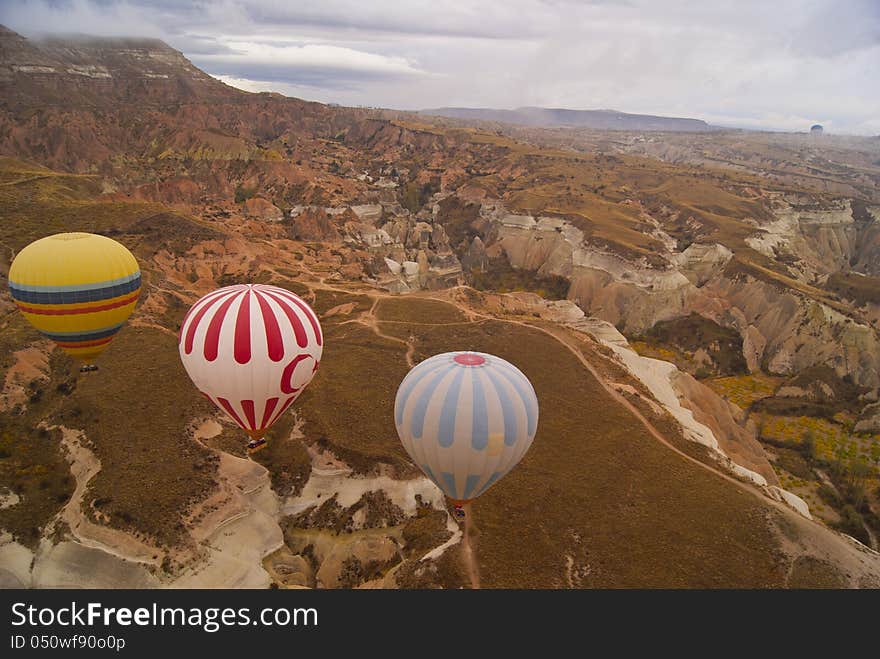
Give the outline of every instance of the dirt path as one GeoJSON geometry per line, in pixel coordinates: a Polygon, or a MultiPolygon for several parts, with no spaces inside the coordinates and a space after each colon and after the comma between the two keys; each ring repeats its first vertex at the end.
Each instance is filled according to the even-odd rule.
{"type": "Polygon", "coordinates": [[[480,577],[479,568],[476,560],[475,553],[474,542],[477,531],[473,521],[473,513],[471,504],[468,503],[463,506],[465,512],[464,527],[464,531],[462,541],[462,557],[473,589],[480,589],[480,577]]]}
{"type": "MultiPolygon", "coordinates": [[[[669,441],[642,413],[638,408],[607,381],[603,377],[598,370],[583,354],[580,349],[570,343],[571,339],[561,336],[550,330],[525,323],[521,324],[543,332],[553,337],[568,349],[598,382],[611,398],[621,405],[634,417],[638,420],[654,439],[686,460],[698,466],[719,476],[743,489],[759,495],[764,498],[763,494],[758,493],[753,487],[718,469],[684,452],[669,441]]],[[[785,505],[785,510],[790,510],[785,505]]]]}
{"type": "Polygon", "coordinates": [[[142,327],[152,329],[164,333],[177,339],[179,336],[178,332],[173,331],[163,326],[156,323],[150,322],[142,317],[129,321],[129,326],[134,327],[142,327]]]}
{"type": "MultiPolygon", "coordinates": [[[[652,438],[688,462],[723,479],[743,491],[748,492],[782,514],[810,536],[812,544],[828,553],[846,557],[846,561],[853,570],[862,573],[867,559],[861,548],[844,536],[834,533],[817,522],[805,519],[787,505],[770,498],[766,492],[757,487],[739,480],[719,467],[704,462],[682,451],[663,435],[637,407],[605,380],[601,373],[581,351],[586,340],[579,340],[564,328],[550,329],[531,323],[502,316],[490,315],[474,309],[465,299],[456,299],[456,290],[469,287],[459,286],[436,293],[417,294],[413,297],[433,299],[450,304],[461,310],[470,322],[495,321],[516,324],[542,332],[565,346],[599,383],[612,399],[618,403],[641,424],[652,438]]],[[[327,281],[327,275],[302,266],[302,276],[293,278],[279,274],[280,278],[299,282],[307,287],[314,296],[316,290],[336,291],[340,293],[365,295],[373,301],[370,310],[347,322],[357,322],[369,328],[376,336],[407,346],[406,361],[411,368],[414,364],[414,339],[405,340],[382,332],[376,314],[378,302],[385,297],[397,297],[389,292],[378,290],[351,290],[343,284],[327,281]]],[[[479,584],[479,575],[476,569],[475,551],[469,533],[465,533],[463,552],[472,583],[479,584]]],[[[879,557],[874,553],[869,562],[876,565],[879,557]]]]}
{"type": "Polygon", "coordinates": [[[26,183],[54,178],[69,177],[74,178],[96,178],[96,175],[66,174],[61,174],[51,173],[49,174],[40,174],[0,183],[0,186],[14,186],[26,183]]]}
{"type": "Polygon", "coordinates": [[[573,340],[568,336],[564,330],[555,331],[526,322],[511,319],[494,317],[471,310],[471,313],[484,319],[500,321],[518,325],[539,331],[549,336],[564,346],[586,368],[613,400],[621,405],[642,424],[652,437],[669,449],[686,460],[761,498],[788,512],[793,512],[789,507],[766,497],[761,492],[724,472],[689,455],[678,448],[667,439],[635,406],[604,378],[595,366],[588,360],[577,346],[572,344],[573,340]]]}
{"type": "Polygon", "coordinates": [[[75,490],[59,515],[59,519],[66,522],[72,534],[81,545],[102,551],[107,554],[123,560],[154,567],[159,565],[159,560],[154,558],[158,552],[157,548],[124,531],[92,522],[83,511],[84,498],[90,481],[101,469],[101,462],[94,453],[84,445],[85,435],[82,431],[67,428],[63,426],[46,426],[47,428],[60,430],[62,434],[62,444],[66,450],[72,474],[75,480],[75,490]]]}
{"type": "MultiPolygon", "coordinates": [[[[771,498],[762,490],[752,484],[744,482],[715,467],[687,454],[673,444],[627,399],[610,384],[584,355],[577,345],[584,342],[573,338],[564,329],[552,330],[523,321],[492,317],[473,311],[476,316],[516,324],[543,332],[565,346],[599,383],[612,399],[621,405],[640,422],[653,438],[688,462],[723,479],[741,490],[759,498],[761,502],[781,513],[788,521],[800,528],[804,535],[802,539],[816,554],[836,557],[848,570],[853,584],[860,583],[861,579],[875,579],[880,569],[880,554],[848,537],[832,531],[815,520],[807,519],[786,504],[771,498]]],[[[794,547],[790,553],[792,558],[802,554],[804,547],[794,547]]]]}
{"type": "MultiPolygon", "coordinates": [[[[831,531],[814,520],[808,520],[784,503],[772,499],[760,488],[740,480],[719,468],[704,462],[684,452],[665,437],[639,409],[608,382],[590,360],[586,358],[579,347],[585,343],[571,336],[567,329],[550,329],[524,321],[486,314],[472,308],[461,300],[451,301],[442,295],[421,296],[457,306],[470,320],[464,324],[488,321],[496,321],[519,325],[545,334],[561,344],[582,364],[614,401],[620,404],[644,427],[651,437],[683,459],[701,469],[711,473],[741,490],[759,498],[762,502],[778,511],[809,533],[814,543],[821,545],[825,551],[831,551],[839,555],[845,554],[852,568],[857,571],[861,571],[857,565],[861,546],[855,547],[844,537],[831,531]]],[[[378,328],[375,310],[379,300],[393,294],[376,291],[366,294],[374,300],[370,310],[359,321],[368,326],[379,336],[407,345],[407,363],[413,367],[414,342],[385,335],[378,328]]],[[[480,579],[469,525],[472,514],[467,513],[464,536],[462,542],[462,553],[471,583],[479,587],[480,579]]]]}
{"type": "Polygon", "coordinates": [[[347,323],[358,323],[367,327],[377,336],[381,338],[405,345],[407,349],[405,356],[406,361],[409,368],[414,368],[414,358],[415,346],[411,337],[407,340],[383,333],[378,325],[379,321],[375,313],[376,308],[383,296],[370,294],[365,294],[369,297],[373,299],[373,303],[368,311],[364,312],[356,319],[340,323],[340,325],[347,323]]]}

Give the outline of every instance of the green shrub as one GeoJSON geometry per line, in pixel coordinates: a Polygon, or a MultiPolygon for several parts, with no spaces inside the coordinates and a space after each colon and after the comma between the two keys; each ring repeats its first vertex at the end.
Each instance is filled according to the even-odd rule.
{"type": "Polygon", "coordinates": [[[818,495],[823,502],[835,509],[839,508],[841,503],[835,491],[831,487],[824,483],[822,483],[818,489],[818,495]]]}
{"type": "Polygon", "coordinates": [[[865,527],[864,520],[861,515],[853,505],[846,504],[841,511],[841,521],[834,525],[838,530],[855,538],[864,544],[870,546],[870,538],[865,527]]]}
{"type": "Polygon", "coordinates": [[[243,186],[238,186],[235,190],[234,197],[235,203],[240,204],[251,198],[256,192],[256,188],[247,188],[243,186]]]}

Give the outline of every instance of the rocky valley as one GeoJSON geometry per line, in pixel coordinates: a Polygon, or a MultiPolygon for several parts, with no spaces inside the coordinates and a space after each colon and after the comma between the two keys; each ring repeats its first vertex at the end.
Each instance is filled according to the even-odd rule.
{"type": "Polygon", "coordinates": [[[332,106],[226,87],[160,41],[89,38],[30,40],[0,26],[0,370],[0,585],[39,587],[723,587],[880,587],[880,336],[880,139],[720,131],[664,132],[502,124],[489,120],[332,106]],[[411,367],[435,353],[454,349],[485,350],[516,363],[535,385],[542,419],[533,447],[516,471],[474,503],[468,561],[460,525],[440,492],[412,463],[397,438],[391,411],[397,386],[411,367]],[[248,457],[239,431],[191,386],[178,359],[177,336],[189,305],[218,286],[244,282],[272,283],[301,295],[318,313],[327,342],[320,370],[293,410],[272,428],[267,449],[248,457]],[[136,312],[92,373],[78,373],[72,361],[23,321],[6,290],[7,273],[14,255],[32,240],[59,231],[89,231],[113,237],[136,254],[145,284],[136,312]]]}

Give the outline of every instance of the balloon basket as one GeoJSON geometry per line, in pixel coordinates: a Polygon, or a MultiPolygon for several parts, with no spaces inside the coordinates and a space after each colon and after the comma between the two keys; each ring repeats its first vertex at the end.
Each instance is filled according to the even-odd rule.
{"type": "Polygon", "coordinates": [[[98,370],[98,366],[93,364],[85,364],[80,367],[79,371],[82,373],[89,372],[94,372],[98,370]]]}
{"type": "Polygon", "coordinates": [[[264,449],[268,444],[267,440],[263,439],[258,440],[254,440],[248,444],[246,450],[248,455],[251,455],[260,451],[264,449]]]}

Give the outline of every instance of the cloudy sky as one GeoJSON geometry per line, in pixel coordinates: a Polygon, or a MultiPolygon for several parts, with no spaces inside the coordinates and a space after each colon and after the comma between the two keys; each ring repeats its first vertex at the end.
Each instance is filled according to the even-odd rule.
{"type": "Polygon", "coordinates": [[[697,117],[716,124],[801,131],[818,122],[834,133],[880,134],[880,0],[593,0],[454,0],[204,0],[186,3],[169,0],[0,0],[0,22],[28,36],[47,31],[160,37],[185,53],[197,66],[235,86],[254,91],[270,90],[317,101],[411,109],[450,106],[513,108],[525,105],[587,109],[610,108],[631,112],[697,117]]]}

